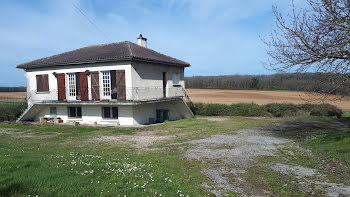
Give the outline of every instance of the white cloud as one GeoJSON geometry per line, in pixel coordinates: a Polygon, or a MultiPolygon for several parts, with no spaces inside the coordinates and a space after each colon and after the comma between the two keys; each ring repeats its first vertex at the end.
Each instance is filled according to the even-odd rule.
{"type": "Polygon", "coordinates": [[[113,22],[117,22],[119,24],[124,25],[128,25],[128,21],[122,16],[115,13],[109,13],[107,16],[111,21],[113,25],[113,22]]]}

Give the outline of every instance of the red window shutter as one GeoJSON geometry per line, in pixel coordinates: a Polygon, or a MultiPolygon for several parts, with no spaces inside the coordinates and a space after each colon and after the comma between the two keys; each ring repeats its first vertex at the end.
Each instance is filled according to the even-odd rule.
{"type": "Polygon", "coordinates": [[[36,75],[37,89],[38,92],[49,91],[49,87],[48,74],[43,74],[45,75],[36,75]]]}
{"type": "Polygon", "coordinates": [[[91,79],[91,92],[92,100],[100,100],[99,82],[99,72],[97,71],[93,72],[90,73],[91,79]]]}
{"type": "Polygon", "coordinates": [[[79,75],[80,92],[80,97],[82,101],[87,101],[88,99],[88,81],[87,74],[84,72],[80,72],[79,75]]]}
{"type": "Polygon", "coordinates": [[[60,73],[55,77],[57,77],[57,81],[58,93],[58,100],[61,101],[65,100],[66,98],[65,82],[65,75],[64,73],[60,73]]]}
{"type": "Polygon", "coordinates": [[[121,100],[125,101],[126,99],[126,91],[125,74],[125,70],[117,70],[116,73],[116,79],[117,95],[117,100],[121,100]]]}
{"type": "Polygon", "coordinates": [[[43,91],[49,91],[49,85],[48,74],[44,74],[46,75],[42,75],[43,87],[43,91]]]}
{"type": "Polygon", "coordinates": [[[42,90],[42,76],[40,75],[36,75],[36,80],[37,88],[37,92],[43,91],[42,90]]]}

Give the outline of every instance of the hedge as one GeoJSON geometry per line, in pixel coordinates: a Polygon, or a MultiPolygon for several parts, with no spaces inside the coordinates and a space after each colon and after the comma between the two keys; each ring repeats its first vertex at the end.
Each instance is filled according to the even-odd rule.
{"type": "Polygon", "coordinates": [[[27,105],[23,103],[1,103],[0,101],[0,121],[15,121],[23,112],[26,109],[27,105]]]}
{"type": "Polygon", "coordinates": [[[227,105],[223,104],[213,104],[195,103],[191,108],[195,115],[212,116],[236,116],[257,117],[261,116],[278,117],[303,116],[301,115],[322,116],[335,117],[340,118],[342,114],[341,110],[334,106],[329,104],[298,104],[278,103],[274,103],[263,105],[243,103],[227,105]]]}

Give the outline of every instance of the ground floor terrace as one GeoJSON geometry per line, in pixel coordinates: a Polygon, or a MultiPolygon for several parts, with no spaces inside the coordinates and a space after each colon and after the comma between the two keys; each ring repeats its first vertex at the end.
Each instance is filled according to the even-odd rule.
{"type": "Polygon", "coordinates": [[[57,101],[43,101],[34,103],[28,107],[28,108],[17,121],[49,122],[59,124],[72,124],[95,125],[111,125],[115,126],[122,125],[144,125],[176,120],[184,118],[192,118],[194,117],[191,111],[182,97],[176,98],[165,98],[156,100],[138,101],[73,101],[69,102],[57,101]]]}

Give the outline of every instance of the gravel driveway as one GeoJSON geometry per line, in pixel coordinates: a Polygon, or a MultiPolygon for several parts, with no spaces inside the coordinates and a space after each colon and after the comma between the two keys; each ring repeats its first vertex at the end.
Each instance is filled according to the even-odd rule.
{"type": "MultiPolygon", "coordinates": [[[[217,196],[227,196],[227,192],[231,191],[236,193],[240,196],[273,196],[272,192],[262,188],[258,188],[247,180],[247,170],[252,167],[257,166],[270,169],[280,173],[293,176],[300,180],[297,184],[302,192],[309,194],[314,194],[314,190],[322,190],[325,196],[350,196],[350,187],[325,181],[325,175],[317,170],[294,164],[286,163],[275,163],[266,165],[258,162],[254,159],[258,156],[276,156],[279,149],[288,146],[293,146],[301,149],[291,140],[283,138],[275,137],[268,128],[261,128],[259,129],[246,129],[219,135],[213,135],[205,139],[195,140],[187,142],[190,146],[185,153],[184,158],[190,160],[198,160],[202,162],[210,164],[211,167],[205,169],[201,172],[212,180],[210,183],[203,183],[204,186],[217,196]]],[[[280,123],[276,126],[286,126],[280,123]]],[[[294,154],[292,151],[290,154],[294,154]]]]}

